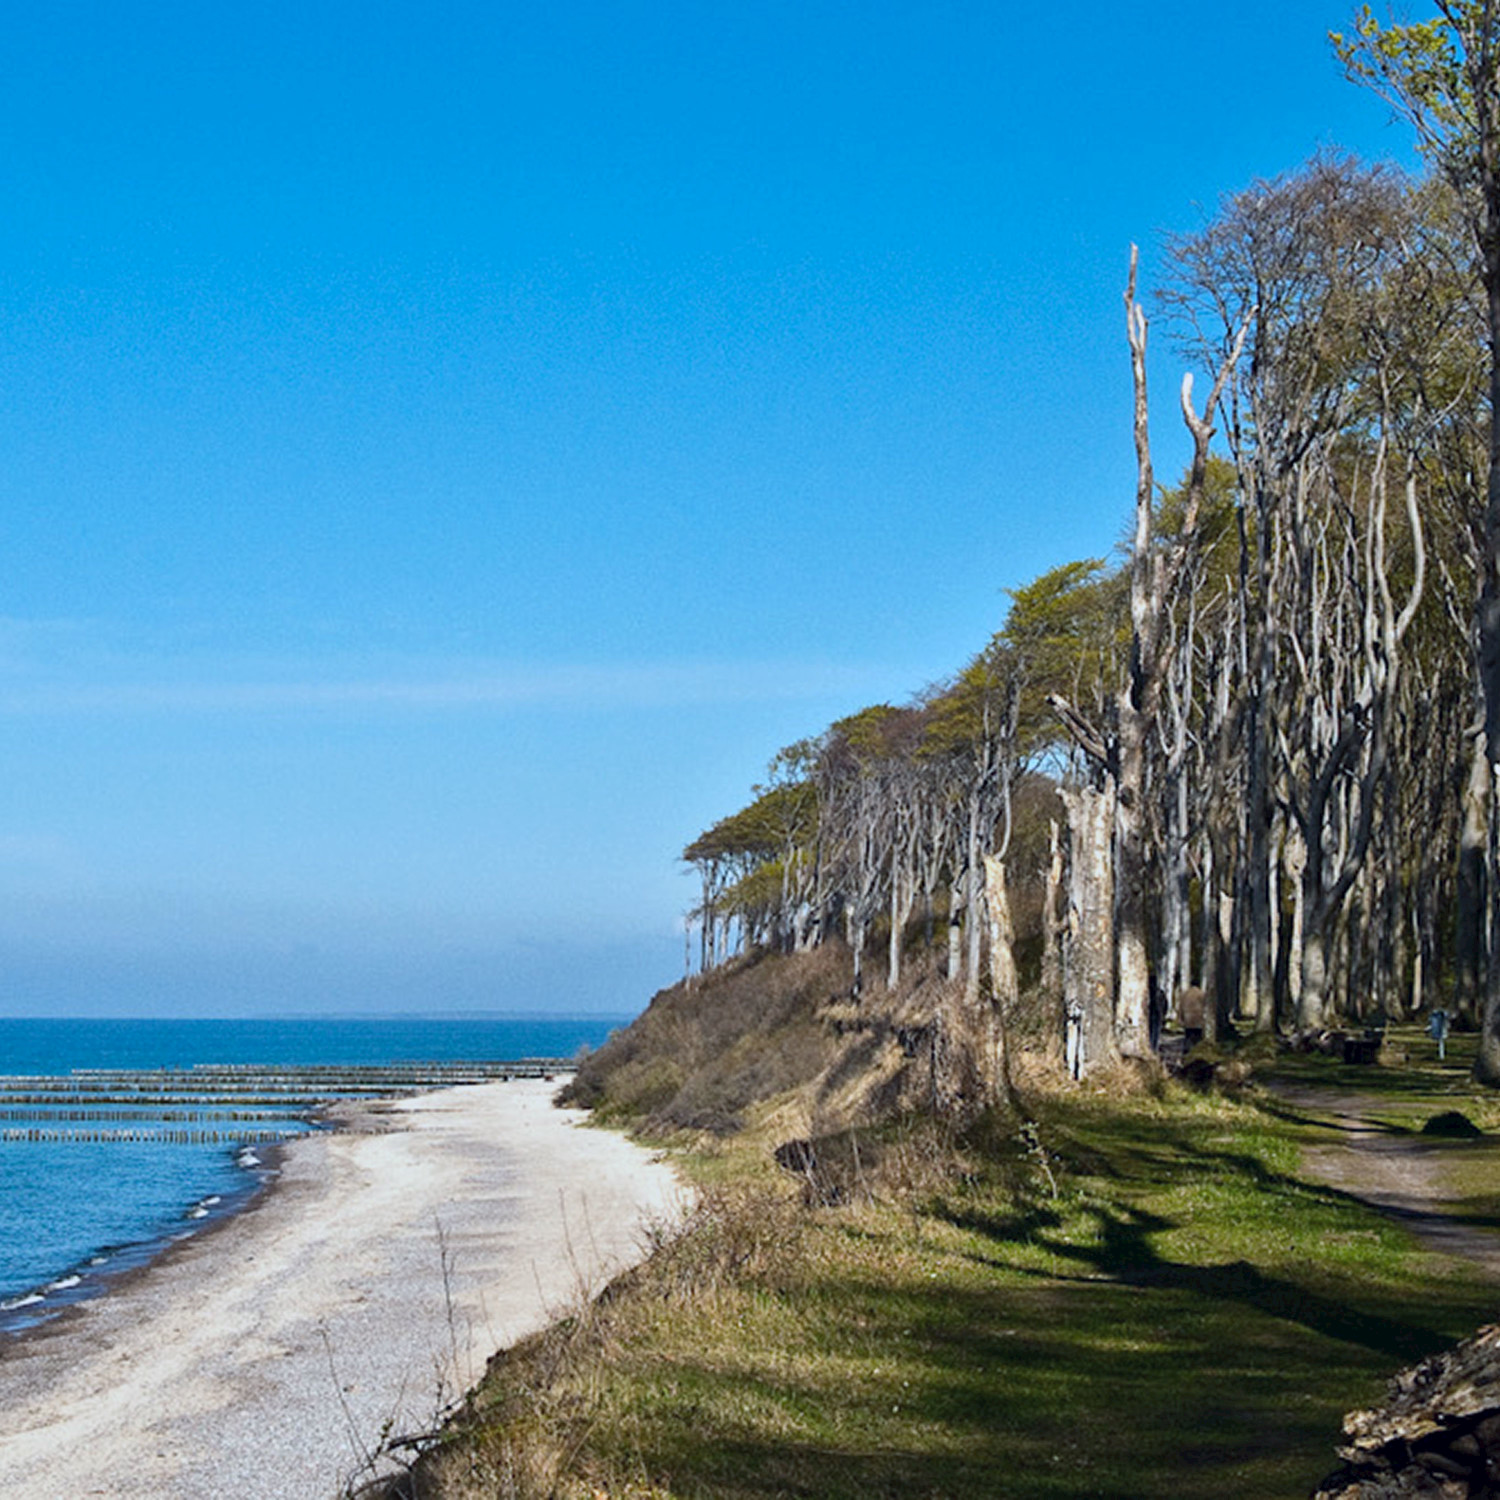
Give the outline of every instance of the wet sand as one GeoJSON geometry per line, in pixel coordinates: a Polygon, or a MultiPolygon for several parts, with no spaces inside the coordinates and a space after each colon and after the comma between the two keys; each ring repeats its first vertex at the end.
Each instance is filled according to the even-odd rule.
{"type": "Polygon", "coordinates": [[[552,1083],[511,1081],[441,1091],[356,1118],[346,1132],[301,1139],[285,1148],[277,1181],[253,1208],[182,1244],[102,1299],[86,1303],[0,1353],[0,1492],[10,1500],[75,1500],[88,1496],[190,1500],[254,1495],[259,1500],[332,1500],[359,1473],[383,1434],[428,1431],[438,1411],[478,1379],[490,1354],[532,1331],[642,1255],[646,1227],[681,1212],[680,1192],[667,1166],[613,1133],[577,1127],[580,1115],[551,1106],[552,1083]]]}

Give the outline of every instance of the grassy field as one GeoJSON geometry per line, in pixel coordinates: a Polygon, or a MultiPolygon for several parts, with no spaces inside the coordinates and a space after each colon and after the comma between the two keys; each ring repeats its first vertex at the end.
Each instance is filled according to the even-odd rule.
{"type": "MultiPolygon", "coordinates": [[[[907,1122],[830,1144],[843,1202],[811,1205],[800,1181],[771,1163],[771,1140],[753,1129],[682,1158],[703,1196],[693,1226],[600,1300],[497,1362],[464,1424],[415,1480],[419,1496],[862,1497],[1295,1497],[1332,1468],[1342,1412],[1377,1399],[1390,1373],[1495,1317],[1495,1290],[1470,1269],[1423,1252],[1398,1228],[1346,1195],[1300,1176],[1302,1148],[1334,1133],[1255,1089],[1228,1099],[1168,1087],[1033,1096],[1034,1125],[990,1117],[956,1138],[930,1122],[907,1122]]],[[[1428,1066],[1414,1032],[1408,1068],[1344,1068],[1323,1057],[1277,1062],[1283,1077],[1376,1096],[1393,1129],[1415,1129],[1436,1110],[1456,1107],[1500,1129],[1500,1111],[1466,1087],[1461,1046],[1449,1067],[1428,1066]]],[[[1454,1142],[1453,1194],[1480,1223],[1500,1209],[1490,1143],[1454,1142]]]]}

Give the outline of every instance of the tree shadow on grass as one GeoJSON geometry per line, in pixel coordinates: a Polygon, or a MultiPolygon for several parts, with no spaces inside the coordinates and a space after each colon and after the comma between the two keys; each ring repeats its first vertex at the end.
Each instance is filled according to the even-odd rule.
{"type": "MultiPolygon", "coordinates": [[[[1002,1245],[1027,1244],[1079,1269],[1077,1277],[1022,1266],[1004,1255],[977,1257],[988,1264],[1034,1280],[1105,1280],[1136,1287],[1170,1287],[1219,1303],[1238,1304],[1326,1337],[1357,1345],[1396,1363],[1409,1363],[1453,1342],[1444,1313],[1428,1321],[1417,1315],[1414,1297],[1397,1312],[1375,1311],[1320,1292],[1298,1280],[1268,1273],[1244,1257],[1211,1265],[1164,1258],[1152,1237],[1180,1227],[1180,1222],[1130,1203],[1080,1204],[1073,1209],[1094,1219],[1094,1235],[1065,1235],[1063,1215],[1041,1198],[1000,1215],[949,1207],[941,1214],[949,1223],[1002,1245]]],[[[1090,1159],[1089,1170],[1116,1182],[1239,1179],[1262,1193],[1285,1194],[1288,1212],[1296,1211],[1297,1202],[1372,1212],[1356,1194],[1277,1172],[1250,1152],[1210,1150],[1182,1132],[1169,1130],[1153,1136],[1117,1136],[1105,1160],[1107,1175],[1090,1159]]],[[[1445,1214],[1454,1221],[1485,1228],[1497,1224],[1492,1214],[1445,1214]]],[[[1392,1213],[1385,1217],[1416,1219],[1419,1215],[1392,1213]]]]}
{"type": "MultiPolygon", "coordinates": [[[[1026,1237],[1039,1249],[1093,1268],[1093,1274],[1074,1275],[1022,1266],[1000,1257],[972,1256],[979,1263],[1034,1281],[1068,1284],[1109,1282],[1121,1286],[1176,1289],[1219,1303],[1237,1303],[1325,1337],[1361,1346],[1396,1363],[1411,1363],[1453,1343],[1454,1335],[1431,1323],[1395,1318],[1357,1308],[1288,1279],[1270,1276],[1245,1259],[1204,1266],[1167,1260],[1149,1253],[1138,1223],[1100,1211],[1102,1242],[1097,1253],[1032,1232],[1026,1237]]],[[[953,1216],[955,1226],[984,1234],[986,1226],[972,1216],[953,1216]]]]}
{"type": "Polygon", "coordinates": [[[646,1476],[671,1476],[671,1493],[733,1500],[779,1497],[1001,1497],[1005,1500],[1124,1500],[1169,1492],[1178,1500],[1263,1500],[1306,1492],[1328,1464],[1344,1390],[1372,1377],[1381,1364],[1362,1348],[1311,1340],[1279,1324],[1267,1325],[1224,1297],[1206,1304],[1172,1291],[1148,1302],[1133,1285],[1081,1277],[1073,1282],[946,1285],[936,1297],[867,1280],[829,1285],[814,1321],[833,1343],[831,1366],[780,1364],[772,1381],[696,1361],[674,1367],[673,1384],[692,1400],[692,1427],[635,1432],[634,1460],[646,1476]],[[838,1310],[846,1305],[853,1332],[838,1335],[838,1310]]]}
{"type": "Polygon", "coordinates": [[[1174,1227],[1170,1220],[1134,1207],[1090,1207],[1099,1229],[1098,1245],[1082,1245],[1039,1237],[1037,1243],[1061,1259],[1076,1262],[1118,1282],[1137,1287],[1169,1286],[1218,1302],[1234,1302],[1279,1319],[1294,1323],[1320,1336],[1357,1344],[1401,1364],[1416,1360],[1452,1342],[1450,1337],[1427,1325],[1361,1310],[1288,1279],[1269,1275],[1244,1259],[1208,1266],[1164,1259],[1152,1247],[1149,1236],[1174,1227]]]}
{"type": "Polygon", "coordinates": [[[1331,1096],[1326,1106],[1307,1105],[1271,1094],[1259,1101],[1259,1108],[1267,1115],[1294,1126],[1319,1129],[1338,1134],[1382,1135],[1399,1138],[1411,1138],[1416,1134],[1411,1128],[1398,1123],[1371,1118],[1336,1118],[1320,1111],[1336,1108],[1336,1100],[1331,1096]]]}

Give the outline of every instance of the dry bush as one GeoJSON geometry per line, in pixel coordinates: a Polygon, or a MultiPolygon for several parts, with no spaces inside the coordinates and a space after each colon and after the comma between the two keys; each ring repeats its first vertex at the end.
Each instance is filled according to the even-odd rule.
{"type": "Polygon", "coordinates": [[[706,1190],[700,1195],[684,1231],[662,1246],[651,1258],[641,1285],[664,1300],[697,1299],[748,1279],[776,1283],[796,1256],[802,1222],[798,1204],[787,1192],[738,1184],[706,1190]]]}
{"type": "Polygon", "coordinates": [[[682,1068],[669,1057],[635,1057],[617,1069],[609,1080],[608,1102],[615,1109],[629,1115],[650,1115],[665,1107],[681,1090],[684,1080],[682,1068]]]}

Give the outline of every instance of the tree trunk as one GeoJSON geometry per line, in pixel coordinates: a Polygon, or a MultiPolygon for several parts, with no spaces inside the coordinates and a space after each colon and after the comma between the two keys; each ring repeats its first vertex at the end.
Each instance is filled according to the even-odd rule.
{"type": "Polygon", "coordinates": [[[1500,795],[1496,795],[1500,772],[1500,123],[1496,117],[1497,82],[1493,73],[1493,13],[1486,9],[1483,58],[1470,58],[1471,80],[1479,118],[1480,177],[1484,200],[1483,232],[1480,237],[1488,315],[1490,422],[1486,500],[1477,639],[1478,675],[1483,695],[1486,754],[1490,771],[1488,862],[1487,869],[1490,944],[1487,958],[1483,1021],[1474,1067],[1476,1081],[1500,1088],[1500,943],[1493,940],[1500,927],[1496,905],[1500,898],[1497,857],[1500,852],[1500,795]]]}
{"type": "Polygon", "coordinates": [[[1049,861],[1046,872],[1043,918],[1043,949],[1041,965],[1041,986],[1044,996],[1054,1005],[1060,1000],[1062,992],[1061,933],[1058,910],[1063,874],[1063,858],[1057,821],[1049,820],[1049,861]]]}
{"type": "Polygon", "coordinates": [[[1490,775],[1483,736],[1473,737],[1469,772],[1462,800],[1462,822],[1457,873],[1455,940],[1456,1007],[1460,1015],[1472,1023],[1480,1020],[1487,963],[1487,879],[1486,856],[1490,775]]]}
{"type": "Polygon", "coordinates": [[[1150,1032],[1150,963],[1147,938],[1149,869],[1145,855],[1144,814],[1144,749],[1135,734],[1126,734],[1125,721],[1137,716],[1121,713],[1121,778],[1115,814],[1118,849],[1117,923],[1118,973],[1115,1018],[1117,1048],[1123,1057],[1148,1057],[1152,1052],[1150,1032]]]}
{"type": "Polygon", "coordinates": [[[1297,1018],[1298,1030],[1306,1032],[1322,1030],[1326,1023],[1327,962],[1327,935],[1321,922],[1313,922],[1303,934],[1302,989],[1297,1018]]]}
{"type": "Polygon", "coordinates": [[[1014,954],[1014,933],[1004,861],[988,854],[984,860],[986,876],[986,899],[990,917],[991,1015],[993,1086],[997,1098],[1010,1107],[1016,1103],[1010,1069],[1008,1019],[1020,993],[1014,954]]]}
{"type": "Polygon", "coordinates": [[[1082,1040],[1082,1072],[1087,1072],[1116,1058],[1114,1015],[1114,902],[1113,855],[1115,810],[1113,786],[1107,783],[1103,791],[1085,787],[1065,791],[1064,798],[1069,814],[1069,939],[1065,951],[1064,990],[1066,1006],[1078,1014],[1082,1040]]]}
{"type": "Polygon", "coordinates": [[[946,976],[952,982],[962,975],[962,938],[963,900],[960,889],[960,881],[964,878],[960,876],[955,878],[950,888],[946,976]]]}
{"type": "Polygon", "coordinates": [[[1293,906],[1288,944],[1287,967],[1288,998],[1292,1013],[1300,1015],[1305,961],[1306,904],[1307,894],[1304,881],[1307,863],[1306,848],[1299,830],[1294,825],[1288,828],[1285,861],[1287,872],[1292,884],[1293,906]]]}
{"type": "Polygon", "coordinates": [[[1490,819],[1487,880],[1490,901],[1489,918],[1491,940],[1479,1044],[1472,1073],[1477,1081],[1491,1087],[1500,1087],[1500,964],[1497,960],[1500,945],[1493,941],[1493,934],[1500,929],[1500,912],[1496,908],[1499,882],[1495,879],[1500,855],[1500,822],[1495,815],[1500,803],[1500,768],[1492,763],[1489,793],[1490,819]]]}
{"type": "Polygon", "coordinates": [[[866,938],[866,926],[863,917],[851,911],[848,923],[848,940],[852,952],[853,970],[851,994],[857,999],[861,994],[863,987],[863,961],[866,938]]]}
{"type": "Polygon", "coordinates": [[[1163,990],[1170,1004],[1175,1008],[1175,996],[1192,983],[1191,964],[1192,942],[1190,898],[1189,828],[1186,773],[1178,772],[1168,801],[1169,819],[1166,868],[1162,899],[1162,942],[1164,962],[1163,990]]]}
{"type": "Polygon", "coordinates": [[[887,989],[894,992],[900,981],[901,957],[901,944],[903,923],[902,900],[902,883],[900,871],[893,866],[889,911],[890,929],[888,951],[887,989]]]}
{"type": "Polygon", "coordinates": [[[1218,869],[1212,836],[1206,836],[1203,841],[1204,856],[1203,861],[1201,906],[1202,936],[1199,947],[1200,963],[1203,967],[1201,985],[1205,992],[1203,1011],[1203,1040],[1211,1045],[1217,1045],[1220,1036],[1223,998],[1228,992],[1228,933],[1220,920],[1221,912],[1217,887],[1218,869]]]}
{"type": "Polygon", "coordinates": [[[1145,798],[1147,736],[1155,722],[1160,692],[1162,623],[1167,601],[1164,596],[1165,576],[1152,549],[1152,515],[1156,497],[1149,440],[1145,316],[1134,300],[1137,260],[1133,246],[1126,300],[1134,395],[1134,439],[1137,458],[1136,522],[1130,561],[1130,606],[1132,630],[1128,685],[1118,703],[1116,828],[1117,884],[1117,946],[1116,1043],[1122,1056],[1145,1057],[1153,1052],[1150,1023],[1151,971],[1148,937],[1149,879],[1145,798]]]}
{"type": "MultiPolygon", "coordinates": [[[[1249,639],[1244,753],[1246,760],[1244,855],[1241,865],[1237,1009],[1257,1032],[1271,1032],[1276,1027],[1271,952],[1272,907],[1269,884],[1271,734],[1268,721],[1274,690],[1274,668],[1269,639],[1275,596],[1273,577],[1270,509],[1264,485],[1253,481],[1251,491],[1256,507],[1256,601],[1260,607],[1249,639]]],[[[1249,577],[1249,546],[1244,505],[1240,507],[1241,589],[1247,589],[1249,577]]]]}
{"type": "Polygon", "coordinates": [[[977,794],[970,798],[967,841],[968,853],[966,908],[965,996],[971,1008],[977,1003],[980,984],[983,934],[982,910],[984,873],[981,850],[981,814],[977,794]]]}

